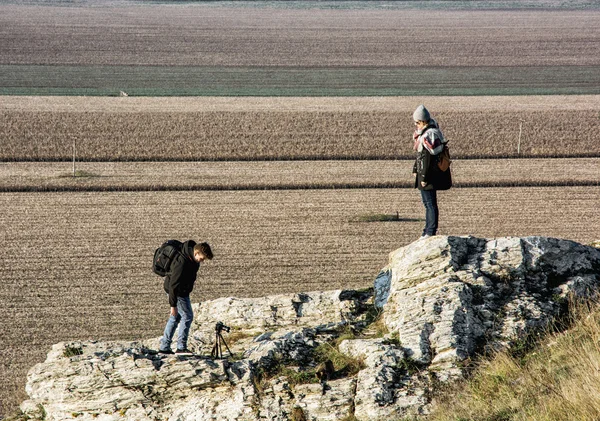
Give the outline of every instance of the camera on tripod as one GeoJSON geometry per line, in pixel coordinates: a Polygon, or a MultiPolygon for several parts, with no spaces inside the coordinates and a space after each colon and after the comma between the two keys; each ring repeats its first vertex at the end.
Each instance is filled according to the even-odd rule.
{"type": "Polygon", "coordinates": [[[219,322],[216,323],[215,330],[218,333],[222,333],[220,332],[224,331],[229,333],[231,329],[230,327],[223,324],[223,323],[219,321],[219,322]]]}
{"type": "Polygon", "coordinates": [[[223,359],[222,346],[224,344],[231,357],[232,354],[228,346],[223,337],[221,332],[223,331],[230,332],[231,328],[225,325],[220,321],[216,323],[215,330],[215,342],[210,355],[214,358],[223,359]]]}

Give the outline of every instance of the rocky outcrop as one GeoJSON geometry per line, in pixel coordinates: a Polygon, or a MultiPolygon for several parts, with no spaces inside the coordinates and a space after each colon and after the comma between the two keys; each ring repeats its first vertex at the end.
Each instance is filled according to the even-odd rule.
{"type": "Polygon", "coordinates": [[[194,305],[195,317],[189,344],[195,355],[162,356],[156,353],[158,338],[137,342],[76,342],[55,344],[45,362],[30,369],[26,388],[29,398],[21,408],[32,419],[59,420],[287,420],[398,419],[407,415],[427,414],[433,386],[461,376],[461,362],[486,350],[507,347],[546,326],[565,310],[570,297],[588,298],[597,294],[600,277],[600,250],[568,241],[541,237],[487,239],[437,236],[417,241],[390,254],[390,263],[376,278],[374,287],[360,291],[331,291],[279,295],[260,298],[224,298],[194,305]],[[222,333],[227,345],[223,350],[225,359],[211,358],[218,321],[226,324],[222,333]]]}
{"type": "Polygon", "coordinates": [[[564,309],[569,293],[581,298],[596,294],[600,271],[599,250],[563,240],[539,237],[486,239],[467,237],[444,237],[438,236],[395,251],[390,256],[391,277],[389,283],[377,283],[378,305],[385,307],[383,318],[390,332],[396,332],[407,355],[414,360],[431,367],[446,368],[450,371],[440,370],[445,375],[455,371],[456,362],[468,358],[481,351],[502,348],[546,326],[564,309]]]}

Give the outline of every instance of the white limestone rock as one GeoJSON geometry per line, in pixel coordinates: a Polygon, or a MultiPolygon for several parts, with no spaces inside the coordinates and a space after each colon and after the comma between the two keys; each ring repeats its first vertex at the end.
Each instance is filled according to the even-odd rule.
{"type": "MultiPolygon", "coordinates": [[[[205,408],[204,413],[212,414],[229,399],[239,403],[241,389],[251,384],[251,372],[247,361],[231,362],[191,356],[161,356],[139,343],[113,342],[104,343],[88,342],[72,342],[55,344],[45,362],[34,366],[28,374],[26,390],[31,400],[22,406],[24,411],[42,406],[48,420],[89,419],[124,419],[153,420],[157,417],[165,417],[174,410],[172,405],[176,403],[179,411],[185,412],[187,408],[205,408]],[[226,399],[221,393],[219,400],[207,399],[206,390],[217,390],[225,385],[229,395],[226,399]]],[[[238,413],[250,412],[241,408],[238,413]]]]}
{"type": "Polygon", "coordinates": [[[232,336],[237,338],[230,348],[232,352],[242,354],[249,348],[255,346],[254,342],[257,337],[264,338],[271,335],[274,341],[280,335],[306,327],[322,330],[351,323],[364,322],[368,311],[372,306],[372,289],[361,291],[347,290],[317,291],[305,293],[275,295],[258,298],[240,298],[230,297],[204,302],[194,309],[195,317],[191,330],[188,348],[197,352],[209,354],[215,341],[215,324],[220,321],[232,329],[230,333],[223,333],[225,340],[232,336]]]}
{"type": "Polygon", "coordinates": [[[364,361],[366,368],[358,372],[355,399],[355,417],[360,420],[383,419],[398,419],[409,414],[420,414],[427,403],[423,387],[410,387],[419,383],[418,376],[408,372],[407,368],[403,363],[405,356],[404,352],[392,341],[385,339],[357,339],[342,341],[339,346],[341,352],[364,361]]]}
{"type": "Polygon", "coordinates": [[[260,298],[223,298],[194,305],[195,318],[188,344],[195,356],[157,355],[158,337],[141,342],[74,342],[54,344],[45,362],[31,368],[25,388],[30,398],[20,408],[33,420],[123,421],[286,420],[337,420],[352,416],[361,421],[372,421],[426,415],[433,385],[462,376],[460,362],[488,349],[499,349],[546,326],[566,308],[567,298],[589,299],[597,297],[600,273],[600,249],[563,240],[541,237],[487,239],[437,236],[416,241],[391,253],[389,264],[377,276],[373,288],[361,291],[328,291],[277,295],[260,298]],[[278,370],[284,365],[290,370],[311,372],[317,364],[315,350],[322,344],[330,343],[352,330],[358,338],[341,341],[338,351],[365,364],[356,374],[338,374],[323,382],[296,384],[278,370]],[[234,355],[222,360],[209,357],[215,338],[215,326],[220,320],[232,329],[222,333],[234,355]],[[368,337],[368,323],[378,311],[382,311],[381,321],[390,333],[384,338],[368,337]]]}
{"type": "Polygon", "coordinates": [[[501,348],[537,329],[544,327],[561,312],[561,302],[567,295],[590,297],[597,293],[600,270],[600,253],[597,249],[564,240],[541,237],[516,238],[512,237],[488,240],[469,237],[449,237],[437,236],[421,240],[390,253],[390,265],[386,269],[391,272],[389,283],[375,288],[375,302],[383,307],[385,324],[391,332],[396,332],[407,355],[420,363],[444,367],[453,372],[455,364],[486,348],[501,348]]]}

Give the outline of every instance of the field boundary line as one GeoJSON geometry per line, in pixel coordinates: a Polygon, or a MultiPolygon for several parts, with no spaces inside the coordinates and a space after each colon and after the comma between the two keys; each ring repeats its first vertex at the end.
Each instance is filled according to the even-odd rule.
{"type": "MultiPolygon", "coordinates": [[[[241,185],[234,186],[208,185],[176,186],[158,186],[154,185],[142,186],[107,186],[103,187],[93,186],[10,186],[0,187],[0,193],[36,193],[103,192],[154,192],[201,191],[272,191],[311,190],[346,190],[369,189],[410,189],[415,188],[412,182],[387,182],[385,183],[325,183],[303,184],[241,185]]],[[[463,189],[476,188],[511,188],[544,187],[593,187],[600,186],[600,180],[592,180],[588,181],[525,182],[478,182],[454,183],[453,188],[463,189]]]]}
{"type": "MultiPolygon", "coordinates": [[[[78,158],[76,162],[104,162],[108,163],[117,162],[146,162],[150,163],[173,162],[273,162],[300,161],[407,161],[416,159],[413,155],[405,155],[393,157],[383,155],[381,156],[354,156],[350,157],[340,156],[325,157],[305,156],[300,156],[280,157],[276,158],[267,156],[257,157],[216,158],[204,159],[177,157],[170,158],[160,157],[151,159],[147,158],[125,157],[113,159],[97,158],[78,158]]],[[[487,160],[510,159],[565,159],[588,158],[600,158],[600,153],[592,153],[556,154],[516,154],[490,155],[492,154],[478,155],[475,154],[466,156],[456,155],[451,156],[453,160],[487,160]]],[[[11,163],[34,162],[44,163],[63,162],[71,162],[73,157],[51,158],[36,159],[29,157],[13,157],[9,158],[0,158],[0,163],[11,163]]]]}

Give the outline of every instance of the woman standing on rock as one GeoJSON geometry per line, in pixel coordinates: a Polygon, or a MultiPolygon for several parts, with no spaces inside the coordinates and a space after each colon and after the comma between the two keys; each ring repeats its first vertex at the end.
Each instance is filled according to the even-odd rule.
{"type": "Polygon", "coordinates": [[[413,176],[415,176],[415,187],[419,189],[426,212],[426,223],[421,238],[426,238],[437,234],[439,214],[437,199],[437,190],[448,190],[452,185],[450,167],[443,171],[439,168],[438,163],[447,142],[442,133],[436,121],[431,117],[429,112],[423,105],[419,105],[413,114],[413,118],[416,128],[413,136],[414,142],[414,150],[418,153],[413,169],[413,176]]]}

